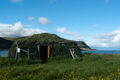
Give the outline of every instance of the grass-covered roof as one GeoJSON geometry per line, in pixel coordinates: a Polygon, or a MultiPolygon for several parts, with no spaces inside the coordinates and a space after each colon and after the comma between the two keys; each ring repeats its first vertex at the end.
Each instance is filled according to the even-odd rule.
{"type": "Polygon", "coordinates": [[[64,39],[60,37],[55,34],[43,33],[39,34],[36,34],[30,37],[29,37],[22,39],[17,40],[18,44],[23,44],[21,43],[26,44],[32,43],[37,44],[45,44],[58,43],[76,43],[76,42],[69,40],[64,39]]]}
{"type": "Polygon", "coordinates": [[[70,53],[69,49],[72,48],[78,49],[76,50],[79,51],[79,47],[78,47],[76,42],[71,40],[67,40],[60,37],[55,34],[43,33],[41,34],[36,34],[30,37],[26,37],[26,38],[19,39],[15,42],[14,43],[11,47],[9,51],[9,57],[13,57],[14,58],[16,54],[16,47],[18,43],[18,47],[22,49],[28,50],[29,48],[31,54],[31,58],[35,58],[35,60],[38,56],[38,48],[36,47],[41,46],[50,46],[50,54],[51,52],[50,56],[52,56],[65,55],[70,53]]]}

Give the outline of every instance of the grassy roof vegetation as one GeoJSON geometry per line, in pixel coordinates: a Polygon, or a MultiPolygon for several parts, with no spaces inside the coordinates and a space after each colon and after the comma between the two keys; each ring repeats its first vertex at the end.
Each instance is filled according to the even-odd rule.
{"type": "MultiPolygon", "coordinates": [[[[32,36],[26,38],[20,39],[19,39],[15,42],[14,43],[9,50],[9,57],[10,57],[14,58],[16,54],[15,49],[16,51],[16,42],[20,48],[27,50],[29,48],[31,54],[30,56],[32,60],[33,56],[35,60],[36,58],[37,60],[38,54],[37,46],[39,45],[41,46],[48,45],[52,47],[50,47],[51,49],[50,53],[51,52],[50,56],[66,55],[70,53],[69,49],[71,48],[75,48],[78,53],[80,54],[80,49],[78,47],[76,42],[71,40],[67,40],[60,37],[55,34],[43,33],[41,34],[36,34],[32,36]]],[[[26,56],[27,58],[27,55],[26,56]]]]}
{"type": "Polygon", "coordinates": [[[73,61],[71,57],[60,57],[60,56],[53,59],[51,57],[50,60],[46,63],[42,63],[41,60],[24,60],[26,61],[18,60],[14,60],[6,58],[0,58],[0,80],[120,80],[120,56],[119,54],[115,54],[111,55],[111,54],[106,55],[102,54],[101,55],[89,54],[85,54],[87,55],[83,55],[83,58],[79,57],[73,61]]]}
{"type": "MultiPolygon", "coordinates": [[[[29,43],[29,41],[34,42],[38,43],[37,42],[45,43],[46,41],[46,43],[55,42],[64,42],[62,43],[71,42],[76,42],[74,41],[65,39],[58,36],[55,34],[43,33],[41,34],[36,34],[30,37],[31,36],[17,38],[13,38],[1,37],[0,40],[0,49],[9,49],[10,47],[13,43],[14,42],[19,41],[19,40],[23,42],[26,41],[24,42],[29,43]]],[[[77,41],[78,46],[81,48],[89,48],[88,44],[87,46],[83,41],[77,41]]]]}
{"type": "Polygon", "coordinates": [[[29,37],[22,39],[17,40],[20,42],[24,42],[24,41],[28,43],[30,42],[41,43],[45,43],[58,42],[64,42],[62,43],[66,42],[64,43],[69,42],[75,42],[73,41],[64,39],[60,37],[55,34],[43,33],[39,34],[35,34],[30,37],[29,37]]]}

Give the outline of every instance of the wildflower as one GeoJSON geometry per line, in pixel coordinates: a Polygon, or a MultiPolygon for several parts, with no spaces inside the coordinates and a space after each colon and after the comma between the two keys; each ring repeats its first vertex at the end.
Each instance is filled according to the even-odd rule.
{"type": "Polygon", "coordinates": [[[90,80],[95,80],[95,77],[90,77],[90,80]]]}
{"type": "Polygon", "coordinates": [[[106,79],[106,80],[110,80],[110,79],[109,75],[106,79]]]}
{"type": "Polygon", "coordinates": [[[120,72],[120,68],[119,67],[118,72],[120,72]]]}
{"type": "Polygon", "coordinates": [[[74,78],[74,80],[78,80],[78,78],[74,78]]]}

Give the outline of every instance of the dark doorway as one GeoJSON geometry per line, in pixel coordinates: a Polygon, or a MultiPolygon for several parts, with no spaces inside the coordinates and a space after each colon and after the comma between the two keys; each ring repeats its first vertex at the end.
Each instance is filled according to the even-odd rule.
{"type": "Polygon", "coordinates": [[[48,59],[48,46],[40,46],[40,58],[45,61],[48,59]]]}

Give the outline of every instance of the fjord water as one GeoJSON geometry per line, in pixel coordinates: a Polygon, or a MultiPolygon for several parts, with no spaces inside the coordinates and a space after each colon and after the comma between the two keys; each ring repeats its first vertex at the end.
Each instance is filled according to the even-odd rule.
{"type": "MultiPolygon", "coordinates": [[[[120,54],[120,50],[97,50],[95,51],[82,51],[82,53],[88,53],[101,54],[120,54]]],[[[0,50],[0,56],[3,57],[7,57],[8,55],[8,50],[0,50]]]]}
{"type": "Polygon", "coordinates": [[[7,57],[8,55],[8,50],[0,50],[0,56],[3,57],[7,57]]]}
{"type": "Polygon", "coordinates": [[[97,50],[95,51],[82,51],[82,53],[88,53],[101,54],[120,54],[120,50],[97,50]]]}

